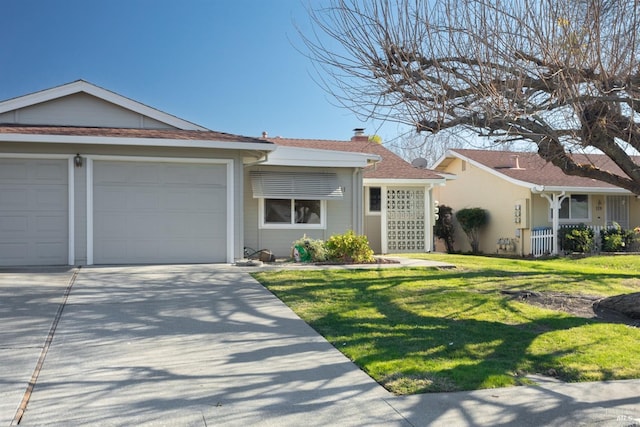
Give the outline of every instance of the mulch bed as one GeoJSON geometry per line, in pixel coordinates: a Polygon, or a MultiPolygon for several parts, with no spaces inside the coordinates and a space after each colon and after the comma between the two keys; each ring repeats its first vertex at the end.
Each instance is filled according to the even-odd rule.
{"type": "Polygon", "coordinates": [[[575,295],[552,292],[542,292],[522,290],[516,291],[505,291],[500,292],[509,295],[512,299],[516,299],[523,302],[547,309],[566,312],[578,317],[589,318],[611,323],[621,323],[636,327],[640,327],[640,321],[631,318],[619,312],[599,307],[597,304],[603,297],[587,295],[575,295]]]}

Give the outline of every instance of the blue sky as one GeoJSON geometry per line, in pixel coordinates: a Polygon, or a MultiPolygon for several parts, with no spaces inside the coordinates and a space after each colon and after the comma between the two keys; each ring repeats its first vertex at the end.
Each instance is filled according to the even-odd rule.
{"type": "MultiPolygon", "coordinates": [[[[398,129],[394,124],[379,128],[380,123],[363,123],[351,112],[338,106],[313,80],[313,65],[296,47],[302,46],[295,26],[309,28],[305,3],[299,0],[3,0],[0,16],[0,100],[6,99],[82,79],[135,100],[215,130],[257,137],[265,130],[272,136],[331,139],[349,139],[354,127],[365,127],[368,133],[379,133],[385,141],[394,138],[398,129]]],[[[322,4],[321,0],[311,0],[314,6],[322,4]]]]}

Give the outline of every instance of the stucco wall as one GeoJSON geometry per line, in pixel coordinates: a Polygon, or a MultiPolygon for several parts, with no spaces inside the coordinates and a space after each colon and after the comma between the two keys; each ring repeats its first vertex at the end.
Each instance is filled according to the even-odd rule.
{"type": "Polygon", "coordinates": [[[338,184],[344,188],[344,198],[340,200],[330,200],[326,202],[327,210],[326,229],[290,228],[281,228],[275,229],[261,228],[259,224],[259,199],[253,197],[250,175],[250,171],[268,171],[309,172],[309,168],[289,167],[254,166],[245,168],[244,175],[244,245],[256,250],[269,249],[278,257],[290,257],[292,243],[305,235],[311,238],[325,240],[334,234],[343,233],[351,229],[356,229],[358,225],[353,222],[357,215],[355,202],[362,199],[362,190],[361,181],[356,179],[354,188],[354,181],[353,168],[314,168],[314,172],[329,172],[337,174],[338,184]]]}
{"type": "MultiPolygon", "coordinates": [[[[530,199],[530,193],[528,189],[517,186],[480,169],[459,159],[455,159],[448,166],[446,172],[456,175],[457,179],[449,180],[445,186],[434,188],[434,195],[439,204],[452,207],[454,211],[455,232],[455,249],[465,252],[471,250],[468,239],[455,219],[455,213],[461,209],[477,207],[485,209],[489,212],[489,224],[481,235],[480,250],[484,253],[496,253],[498,239],[513,239],[516,251],[511,253],[520,253],[529,251],[528,244],[529,236],[527,231],[520,238],[516,238],[516,230],[519,226],[514,223],[514,209],[516,201],[530,199]]],[[[436,249],[443,250],[442,242],[438,242],[436,249]]]]}

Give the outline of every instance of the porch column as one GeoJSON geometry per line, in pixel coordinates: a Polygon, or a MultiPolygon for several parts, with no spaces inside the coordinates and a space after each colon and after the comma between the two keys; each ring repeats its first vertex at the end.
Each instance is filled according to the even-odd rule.
{"type": "Polygon", "coordinates": [[[558,231],[559,229],[559,210],[561,206],[562,201],[567,197],[564,191],[560,193],[555,193],[549,194],[545,193],[539,194],[543,197],[546,198],[549,203],[550,207],[552,211],[552,220],[553,242],[553,255],[558,255],[559,251],[558,231]]]}

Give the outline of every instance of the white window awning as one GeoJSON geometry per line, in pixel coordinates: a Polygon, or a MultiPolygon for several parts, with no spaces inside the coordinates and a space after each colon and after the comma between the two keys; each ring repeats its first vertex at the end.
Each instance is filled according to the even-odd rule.
{"type": "Polygon", "coordinates": [[[250,173],[253,194],[253,198],[282,199],[319,200],[337,200],[343,198],[343,193],[335,173],[306,172],[283,172],[261,171],[254,171],[250,173]]]}

